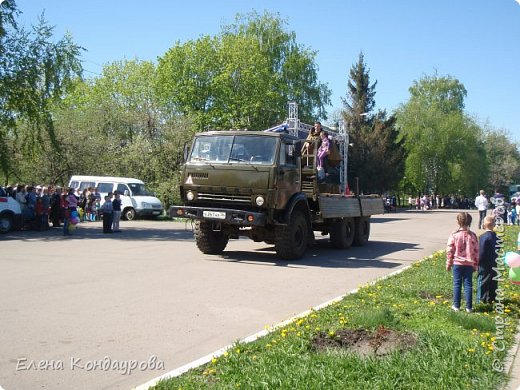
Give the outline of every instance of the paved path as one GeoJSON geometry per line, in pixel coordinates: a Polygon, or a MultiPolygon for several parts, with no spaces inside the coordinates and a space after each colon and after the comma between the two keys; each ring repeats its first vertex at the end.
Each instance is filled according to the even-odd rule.
{"type": "Polygon", "coordinates": [[[316,246],[301,260],[288,262],[275,259],[273,247],[245,239],[230,242],[223,256],[204,256],[195,248],[191,231],[186,231],[184,223],[140,221],[122,222],[123,233],[103,236],[100,223],[83,224],[74,237],[64,238],[59,230],[44,232],[19,232],[0,237],[0,385],[7,389],[129,389],[235,341],[263,329],[265,325],[274,324],[417,260],[444,247],[449,233],[455,229],[455,211],[403,212],[373,218],[371,241],[366,247],[341,251],[330,249],[326,238],[318,237],[316,246]],[[164,370],[135,370],[129,375],[123,375],[114,369],[105,370],[92,364],[107,357],[117,362],[146,362],[153,354],[164,363],[164,370]],[[46,369],[34,369],[31,363],[44,365],[46,369]]]}

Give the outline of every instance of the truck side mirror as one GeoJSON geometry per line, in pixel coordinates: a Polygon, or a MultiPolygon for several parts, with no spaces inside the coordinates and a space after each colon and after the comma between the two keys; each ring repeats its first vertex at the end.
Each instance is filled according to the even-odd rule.
{"type": "Polygon", "coordinates": [[[189,154],[190,156],[191,146],[190,144],[184,144],[183,159],[183,160],[185,163],[188,159],[189,154]]]}

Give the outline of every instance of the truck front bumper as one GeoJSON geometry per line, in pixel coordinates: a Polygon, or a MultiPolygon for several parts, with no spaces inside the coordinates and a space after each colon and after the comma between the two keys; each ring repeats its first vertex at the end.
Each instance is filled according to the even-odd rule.
{"type": "Polygon", "coordinates": [[[188,219],[209,221],[241,226],[265,226],[267,222],[266,215],[263,213],[232,209],[221,209],[202,207],[180,206],[172,206],[169,210],[170,217],[175,218],[184,218],[188,219]]]}

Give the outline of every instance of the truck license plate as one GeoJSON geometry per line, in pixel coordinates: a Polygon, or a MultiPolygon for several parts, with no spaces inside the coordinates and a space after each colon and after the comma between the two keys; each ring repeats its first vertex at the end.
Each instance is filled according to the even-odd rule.
{"type": "Polygon", "coordinates": [[[204,212],[203,210],[203,217],[209,218],[220,219],[224,219],[226,218],[226,214],[225,212],[213,211],[209,211],[205,210],[204,212]]]}

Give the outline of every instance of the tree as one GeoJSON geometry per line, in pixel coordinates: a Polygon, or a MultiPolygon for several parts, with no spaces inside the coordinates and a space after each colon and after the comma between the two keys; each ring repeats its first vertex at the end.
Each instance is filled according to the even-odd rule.
{"type": "Polygon", "coordinates": [[[463,112],[466,90],[462,83],[450,76],[440,77],[436,75],[424,77],[413,83],[409,90],[411,95],[409,101],[401,106],[397,111],[397,123],[400,132],[398,140],[402,141],[407,154],[405,169],[407,180],[422,192],[430,193],[474,193],[480,175],[485,174],[486,168],[485,161],[477,156],[482,152],[481,133],[479,127],[463,112]]]}
{"type": "Polygon", "coordinates": [[[53,147],[57,147],[51,110],[53,104],[59,101],[64,94],[69,91],[75,77],[81,76],[82,68],[79,56],[82,48],[75,44],[70,35],[66,35],[55,43],[51,42],[53,31],[42,16],[31,33],[17,27],[15,20],[19,12],[13,0],[8,0],[0,3],[0,165],[6,181],[8,181],[12,170],[10,157],[16,152],[11,148],[18,137],[23,137],[22,148],[18,151],[24,156],[30,156],[40,147],[44,131],[48,135],[53,147]],[[23,123],[26,130],[20,135],[17,130],[23,123]]]}
{"type": "Polygon", "coordinates": [[[219,74],[218,47],[219,43],[217,39],[205,36],[194,41],[190,40],[182,44],[178,42],[161,57],[159,58],[157,70],[157,77],[155,85],[157,95],[161,100],[162,105],[169,108],[172,112],[184,115],[192,115],[200,131],[213,125],[211,112],[213,103],[218,96],[214,88],[214,78],[219,74]]]}
{"type": "Polygon", "coordinates": [[[182,44],[178,42],[160,59],[158,65],[157,92],[163,104],[169,106],[176,112],[192,116],[200,130],[209,128],[224,129],[239,127],[258,129],[269,127],[284,120],[287,115],[287,101],[292,100],[298,101],[300,117],[303,121],[312,121],[318,117],[326,118],[325,106],[330,104],[330,91],[326,85],[318,82],[315,52],[298,44],[294,32],[288,32],[284,29],[286,22],[277,15],[252,13],[244,16],[238,15],[235,23],[222,28],[222,32],[216,37],[207,36],[182,44]]]}
{"type": "Polygon", "coordinates": [[[315,60],[317,52],[297,43],[295,32],[286,30],[287,21],[281,18],[279,14],[266,12],[261,15],[256,12],[246,14],[237,14],[234,23],[222,27],[223,35],[236,35],[255,40],[258,44],[261,55],[265,57],[268,62],[270,71],[269,86],[269,91],[276,91],[276,95],[264,105],[263,114],[265,118],[265,126],[269,126],[286,118],[287,111],[286,106],[287,102],[291,100],[298,102],[300,120],[311,124],[316,118],[326,118],[325,106],[329,105],[331,92],[325,84],[319,82],[317,76],[318,67],[315,60]]]}
{"type": "Polygon", "coordinates": [[[395,127],[395,117],[387,118],[386,111],[379,111],[375,114],[371,113],[375,106],[375,88],[378,82],[371,83],[368,69],[365,63],[363,53],[359,53],[358,61],[351,67],[347,87],[347,96],[343,99],[344,107],[343,116],[348,125],[349,140],[353,145],[349,149],[349,184],[359,182],[361,191],[367,192],[382,193],[396,188],[403,171],[403,151],[401,146],[396,142],[397,134],[395,127]]]}
{"type": "Polygon", "coordinates": [[[520,182],[520,155],[517,144],[513,143],[509,140],[509,135],[505,130],[497,129],[487,126],[484,136],[484,144],[485,154],[487,158],[487,163],[489,167],[489,184],[492,190],[497,191],[503,191],[506,186],[520,182]]]}

